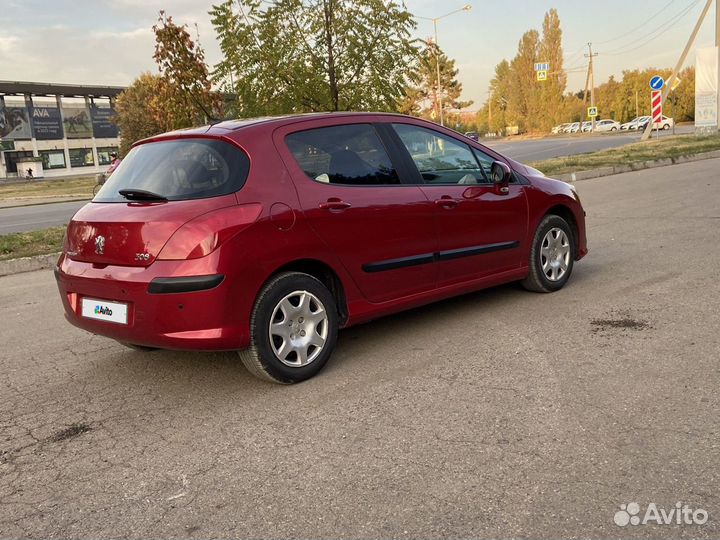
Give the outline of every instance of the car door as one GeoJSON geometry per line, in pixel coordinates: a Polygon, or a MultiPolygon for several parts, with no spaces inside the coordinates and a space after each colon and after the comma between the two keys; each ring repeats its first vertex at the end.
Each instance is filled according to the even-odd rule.
{"type": "Polygon", "coordinates": [[[528,223],[525,185],[518,182],[511,182],[506,193],[490,182],[490,173],[493,157],[446,134],[417,125],[393,123],[394,130],[422,179],[421,189],[435,207],[435,223],[438,239],[438,250],[436,254],[439,270],[439,286],[466,281],[517,269],[523,262],[521,244],[526,237],[528,223]]]}
{"type": "Polygon", "coordinates": [[[398,166],[392,160],[374,125],[369,123],[346,123],[331,125],[316,122],[291,125],[276,137],[276,144],[293,177],[306,219],[318,235],[337,256],[364,296],[371,302],[382,302],[432,289],[437,285],[437,267],[433,263],[436,241],[433,219],[434,208],[418,186],[402,182],[398,166]]]}

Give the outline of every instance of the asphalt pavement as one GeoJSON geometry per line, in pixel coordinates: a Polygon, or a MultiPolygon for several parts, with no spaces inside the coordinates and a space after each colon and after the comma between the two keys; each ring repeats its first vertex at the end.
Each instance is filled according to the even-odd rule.
{"type": "Polygon", "coordinates": [[[720,537],[720,363],[720,253],[717,249],[720,223],[719,159],[581,181],[577,185],[587,211],[589,255],[577,265],[567,288],[551,295],[533,294],[511,284],[453,299],[342,331],[335,354],[324,371],[311,381],[289,387],[266,384],[249,375],[233,353],[135,352],[66,324],[51,271],[0,277],[0,537],[63,538],[491,538],[716,538],[720,537]],[[646,524],[618,526],[638,502],[641,518],[652,503],[667,513],[679,502],[709,513],[706,524],[646,524]]]}
{"type": "MultiPolygon", "coordinates": [[[[635,131],[591,135],[567,135],[537,139],[504,139],[496,141],[483,139],[482,143],[515,160],[526,163],[559,157],[599,151],[622,146],[639,141],[642,134],[635,131]]],[[[694,126],[676,126],[675,134],[686,134],[693,133],[694,126]]],[[[673,134],[672,130],[653,132],[653,137],[665,137],[673,134]]]]}
{"type": "Polygon", "coordinates": [[[20,206],[0,209],[0,235],[9,233],[31,231],[59,225],[67,224],[78,209],[85,205],[88,201],[73,201],[71,202],[51,203],[38,205],[20,206]]]}

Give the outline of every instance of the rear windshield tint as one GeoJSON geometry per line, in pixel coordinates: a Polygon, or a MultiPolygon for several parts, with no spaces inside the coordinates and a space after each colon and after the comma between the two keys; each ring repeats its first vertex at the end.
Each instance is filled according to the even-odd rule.
{"type": "Polygon", "coordinates": [[[172,201],[214,197],[228,194],[238,191],[245,183],[249,168],[249,160],[241,150],[223,141],[212,139],[181,139],[149,143],[134,147],[122,161],[95,197],[93,202],[127,202],[126,198],[119,194],[120,190],[131,189],[149,191],[172,201]]]}

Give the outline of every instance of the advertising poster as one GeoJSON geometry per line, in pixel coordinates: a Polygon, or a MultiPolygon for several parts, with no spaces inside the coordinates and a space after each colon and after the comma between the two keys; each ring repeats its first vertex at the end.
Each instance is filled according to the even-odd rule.
{"type": "Polygon", "coordinates": [[[118,136],[118,131],[117,127],[112,120],[115,113],[113,109],[109,107],[91,107],[90,111],[91,115],[93,133],[96,138],[114,138],[118,136]]]}
{"type": "Polygon", "coordinates": [[[32,120],[32,128],[34,137],[39,140],[55,140],[63,138],[63,130],[61,114],[59,109],[55,107],[41,107],[33,107],[31,116],[32,120]]]}
{"type": "Polygon", "coordinates": [[[28,116],[28,110],[24,107],[16,107],[0,105],[0,138],[5,139],[32,139],[31,128],[28,116]]]}
{"type": "Polygon", "coordinates": [[[718,124],[718,105],[717,101],[718,79],[718,47],[697,48],[696,53],[695,107],[695,126],[699,128],[715,128],[718,124]]]}
{"type": "Polygon", "coordinates": [[[63,123],[63,128],[68,139],[85,138],[92,138],[92,123],[87,110],[84,106],[76,107],[68,107],[62,107],[63,123]]]}

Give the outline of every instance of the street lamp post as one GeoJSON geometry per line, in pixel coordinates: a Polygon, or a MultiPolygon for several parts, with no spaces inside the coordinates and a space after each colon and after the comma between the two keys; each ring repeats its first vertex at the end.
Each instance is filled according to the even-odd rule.
{"type": "Polygon", "coordinates": [[[418,19],[429,20],[433,22],[434,30],[434,40],[436,51],[436,65],[437,87],[436,92],[438,105],[440,124],[444,127],[444,122],[442,98],[441,76],[439,63],[440,61],[440,51],[438,41],[438,37],[437,22],[442,19],[459,12],[464,11],[470,11],[472,7],[469,3],[463,7],[435,18],[417,16],[418,19]]]}

